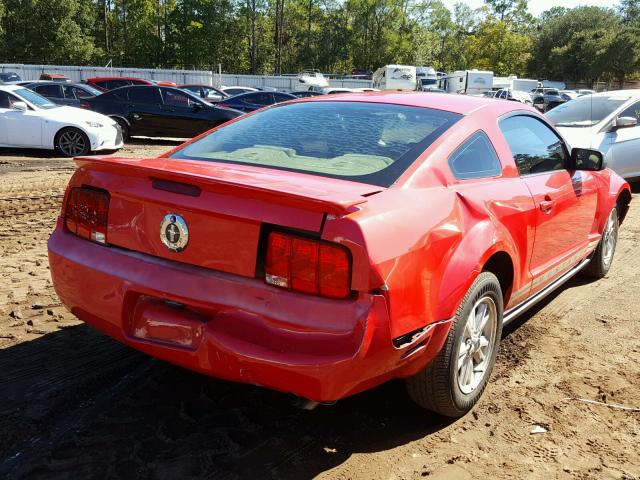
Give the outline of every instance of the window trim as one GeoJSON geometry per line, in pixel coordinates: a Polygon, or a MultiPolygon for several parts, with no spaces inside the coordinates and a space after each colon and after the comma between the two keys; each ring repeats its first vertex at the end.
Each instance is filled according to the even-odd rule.
{"type": "Polygon", "coordinates": [[[466,137],[453,151],[447,158],[447,164],[454,178],[458,181],[493,179],[502,177],[504,173],[504,167],[496,150],[488,134],[483,129],[478,129],[466,137]],[[482,136],[487,141],[491,148],[498,163],[499,169],[498,173],[494,175],[486,175],[485,172],[475,172],[482,174],[477,176],[476,175],[467,177],[458,177],[451,164],[451,160],[458,152],[475,138],[475,137],[482,136]]]}
{"type": "Polygon", "coordinates": [[[163,100],[162,96],[157,87],[154,87],[142,85],[131,85],[127,87],[127,100],[132,103],[140,105],[163,105],[163,100]],[[136,93],[134,92],[143,91],[140,89],[145,89],[145,91],[151,91],[150,88],[155,88],[157,97],[155,102],[150,102],[142,101],[134,99],[131,99],[131,93],[136,93]]]}
{"type": "Polygon", "coordinates": [[[535,173],[521,174],[510,147],[500,125],[503,121],[516,116],[525,117],[530,117],[540,122],[549,128],[552,132],[560,140],[566,160],[570,160],[570,152],[564,139],[554,126],[543,117],[537,115],[525,110],[516,110],[503,115],[498,118],[498,128],[510,152],[519,177],[521,178],[525,178],[542,175],[546,175],[557,172],[562,171],[568,172],[569,170],[566,165],[566,161],[563,169],[540,172],[535,173]]]}

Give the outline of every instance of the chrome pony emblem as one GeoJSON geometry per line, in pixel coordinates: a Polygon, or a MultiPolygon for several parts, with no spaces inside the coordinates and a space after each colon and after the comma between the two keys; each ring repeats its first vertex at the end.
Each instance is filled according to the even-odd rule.
{"type": "Polygon", "coordinates": [[[186,222],[180,215],[169,213],[162,220],[160,228],[160,238],[163,244],[170,250],[176,252],[180,252],[184,250],[188,242],[189,236],[188,228],[186,222]]]}

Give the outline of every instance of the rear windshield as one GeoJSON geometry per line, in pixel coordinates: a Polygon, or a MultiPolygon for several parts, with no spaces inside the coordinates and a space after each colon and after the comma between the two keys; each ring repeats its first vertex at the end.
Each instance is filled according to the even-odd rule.
{"type": "Polygon", "coordinates": [[[226,126],[173,153],[170,158],[200,160],[262,166],[350,180],[387,187],[394,183],[422,152],[460,118],[459,114],[426,108],[359,102],[335,102],[298,103],[270,108],[226,126]]]}

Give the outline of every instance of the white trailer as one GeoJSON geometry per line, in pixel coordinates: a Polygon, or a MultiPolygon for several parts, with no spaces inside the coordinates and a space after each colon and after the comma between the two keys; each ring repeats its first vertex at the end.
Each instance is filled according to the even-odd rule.
{"type": "Polygon", "coordinates": [[[493,71],[467,70],[463,71],[456,71],[447,76],[440,78],[439,83],[440,88],[444,90],[448,93],[466,94],[473,95],[479,95],[487,91],[492,90],[493,84],[493,71]]]}
{"type": "Polygon", "coordinates": [[[538,84],[538,80],[530,79],[513,79],[511,89],[515,91],[520,91],[529,93],[537,88],[538,84]]]}
{"type": "Polygon", "coordinates": [[[387,65],[375,71],[373,75],[373,87],[382,90],[397,90],[414,91],[416,88],[416,67],[404,65],[387,65]]]}
{"type": "Polygon", "coordinates": [[[519,79],[516,75],[511,75],[507,77],[500,77],[494,76],[492,88],[494,90],[504,89],[514,91],[530,92],[534,90],[538,87],[538,80],[528,79],[519,79]]]}

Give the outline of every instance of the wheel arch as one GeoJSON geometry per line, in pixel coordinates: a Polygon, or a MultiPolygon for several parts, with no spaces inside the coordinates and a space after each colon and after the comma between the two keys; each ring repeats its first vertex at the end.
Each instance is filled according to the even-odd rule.
{"type": "Polygon", "coordinates": [[[83,128],[77,125],[70,124],[66,124],[58,127],[55,131],[53,138],[53,143],[52,148],[55,149],[57,148],[58,139],[61,134],[64,130],[73,129],[81,131],[85,135],[89,141],[90,148],[92,145],[92,135],[83,128]]]}
{"type": "Polygon", "coordinates": [[[131,125],[131,122],[124,116],[116,114],[117,115],[108,115],[109,117],[110,118],[115,121],[120,120],[122,120],[130,129],[131,125]]]}
{"type": "Polygon", "coordinates": [[[497,277],[502,289],[504,309],[506,309],[515,287],[519,285],[520,278],[516,244],[514,240],[504,226],[495,224],[487,220],[479,224],[471,231],[467,232],[465,238],[454,251],[450,258],[458,261],[449,262],[443,273],[437,305],[435,307],[434,318],[439,319],[450,318],[458,308],[465,294],[478,276],[484,271],[491,272],[497,277]]]}
{"type": "Polygon", "coordinates": [[[513,261],[510,255],[504,250],[500,250],[493,253],[484,264],[482,270],[494,274],[500,284],[503,297],[503,305],[505,309],[511,294],[514,280],[515,270],[513,261]]]}
{"type": "Polygon", "coordinates": [[[632,196],[629,188],[625,185],[618,194],[616,200],[616,204],[618,208],[618,216],[619,224],[622,224],[624,220],[629,209],[632,196]]]}

